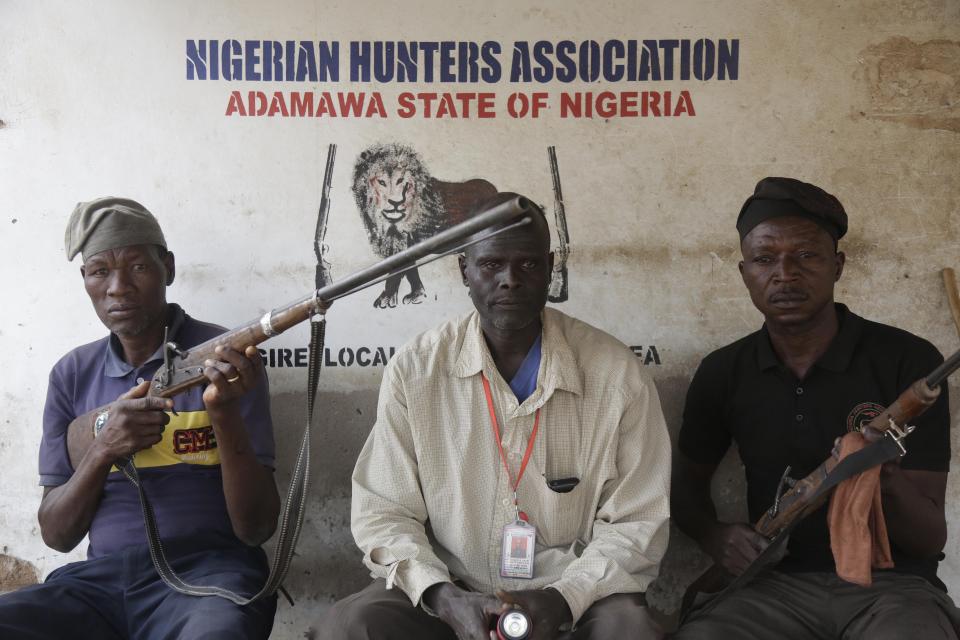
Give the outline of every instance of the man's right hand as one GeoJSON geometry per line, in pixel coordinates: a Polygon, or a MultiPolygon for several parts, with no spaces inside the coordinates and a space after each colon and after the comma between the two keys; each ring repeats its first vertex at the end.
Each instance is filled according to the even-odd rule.
{"type": "Polygon", "coordinates": [[[173,407],[172,400],[146,396],[151,382],[145,381],[122,395],[105,408],[109,415],[98,436],[93,438],[93,429],[96,418],[102,409],[89,412],[74,419],[68,427],[67,442],[70,459],[75,471],[66,483],[53,487],[45,487],[44,494],[38,513],[38,518],[44,542],[53,549],[64,552],[74,549],[87,533],[102,496],[104,484],[113,464],[157,443],[169,419],[165,412],[173,407]]]}
{"type": "Polygon", "coordinates": [[[711,531],[709,535],[702,541],[704,549],[713,559],[716,564],[735,576],[741,575],[748,567],[770,543],[768,539],[755,531],[751,526],[741,523],[719,523],[711,531]]]}
{"type": "Polygon", "coordinates": [[[503,605],[495,596],[466,591],[451,583],[440,583],[429,588],[422,596],[424,601],[456,634],[459,640],[482,640],[495,639],[496,635],[490,630],[503,605]]]}
{"type": "Polygon", "coordinates": [[[139,451],[146,449],[161,441],[165,425],[169,422],[169,417],[165,412],[173,409],[172,399],[147,396],[151,381],[145,381],[123,394],[106,408],[109,413],[108,419],[93,444],[97,452],[105,459],[111,462],[128,457],[139,451]]]}

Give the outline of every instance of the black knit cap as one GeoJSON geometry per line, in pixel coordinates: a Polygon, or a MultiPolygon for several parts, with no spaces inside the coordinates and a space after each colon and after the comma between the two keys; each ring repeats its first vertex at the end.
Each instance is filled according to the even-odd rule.
{"type": "Polygon", "coordinates": [[[842,205],[837,198],[816,186],[792,178],[778,177],[766,177],[758,182],[753,195],[746,200],[738,216],[736,225],[741,241],[757,225],[772,218],[790,216],[802,217],[810,220],[828,232],[835,241],[844,236],[848,225],[847,215],[842,205]]]}

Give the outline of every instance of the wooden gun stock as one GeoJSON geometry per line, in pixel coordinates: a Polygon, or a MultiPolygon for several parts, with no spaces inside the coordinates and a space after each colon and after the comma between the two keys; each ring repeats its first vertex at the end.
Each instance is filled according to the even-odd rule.
{"type": "Polygon", "coordinates": [[[172,397],[192,387],[206,382],[203,371],[205,360],[215,358],[215,349],[220,346],[228,346],[237,350],[259,344],[316,315],[324,313],[333,301],[372,285],[388,277],[460,250],[468,244],[474,244],[517,225],[529,223],[532,206],[524,197],[517,197],[492,208],[375,264],[345,277],[287,305],[268,312],[261,317],[187,350],[180,349],[176,344],[168,342],[164,344],[165,360],[152,379],[149,395],[163,397],[172,397]],[[477,235],[491,227],[497,228],[482,235],[477,235]]]}
{"type": "MultiPolygon", "coordinates": [[[[863,426],[863,431],[867,441],[875,441],[893,429],[895,439],[899,440],[908,433],[908,422],[921,415],[934,404],[940,393],[940,384],[960,366],[960,349],[927,376],[914,382],[887,408],[863,426]]],[[[777,499],[775,506],[768,510],[754,527],[758,532],[768,537],[773,537],[797,519],[804,517],[821,506],[829,496],[829,492],[813,500],[809,499],[838,462],[831,456],[806,477],[799,481],[788,491],[777,499]]]]}

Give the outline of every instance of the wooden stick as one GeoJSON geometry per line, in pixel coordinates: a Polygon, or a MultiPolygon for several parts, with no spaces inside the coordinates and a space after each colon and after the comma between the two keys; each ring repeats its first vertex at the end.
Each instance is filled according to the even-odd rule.
{"type": "Polygon", "coordinates": [[[948,300],[952,315],[958,332],[958,336],[960,336],[960,295],[954,270],[951,268],[944,268],[942,271],[942,276],[945,286],[948,300]]]}

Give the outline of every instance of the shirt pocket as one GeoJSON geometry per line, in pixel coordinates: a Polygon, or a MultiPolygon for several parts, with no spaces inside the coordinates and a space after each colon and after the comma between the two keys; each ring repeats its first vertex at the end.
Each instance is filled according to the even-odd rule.
{"type": "Polygon", "coordinates": [[[538,493],[535,507],[529,514],[530,520],[537,528],[538,541],[547,547],[560,548],[569,548],[580,538],[584,529],[586,517],[584,511],[586,489],[582,482],[568,492],[564,493],[553,491],[544,483],[538,493]]]}

